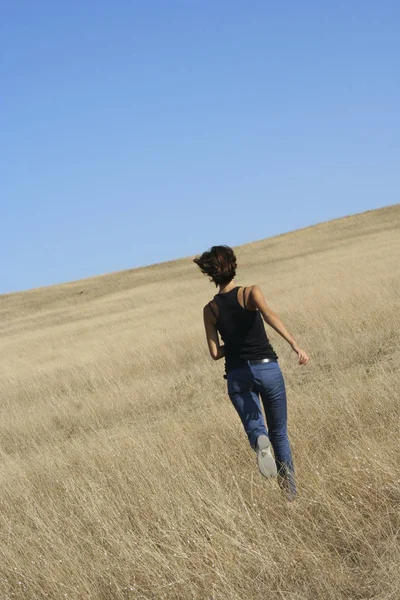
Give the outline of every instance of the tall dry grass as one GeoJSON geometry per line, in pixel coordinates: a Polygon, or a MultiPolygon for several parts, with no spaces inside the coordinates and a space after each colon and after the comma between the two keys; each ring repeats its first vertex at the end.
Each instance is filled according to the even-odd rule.
{"type": "Polygon", "coordinates": [[[309,366],[300,369],[286,344],[270,331],[288,386],[290,433],[298,476],[299,500],[286,506],[275,483],[261,478],[238,418],[226,394],[222,363],[213,363],[207,355],[201,318],[202,306],[214,292],[189,259],[70,284],[0,297],[1,453],[1,550],[0,597],[32,599],[246,599],[325,600],[354,599],[397,600],[400,596],[399,508],[400,504],[399,439],[400,289],[399,281],[400,205],[320,225],[239,248],[240,284],[260,283],[269,302],[313,358],[309,366]]]}

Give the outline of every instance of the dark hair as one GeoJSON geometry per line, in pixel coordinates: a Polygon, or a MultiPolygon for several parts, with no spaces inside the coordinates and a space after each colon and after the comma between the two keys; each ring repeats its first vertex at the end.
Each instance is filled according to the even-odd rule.
{"type": "Polygon", "coordinates": [[[204,252],[200,257],[196,257],[193,262],[198,265],[204,275],[208,275],[215,284],[217,286],[221,284],[227,284],[236,276],[237,260],[232,248],[224,245],[222,246],[214,246],[209,250],[204,252]]]}

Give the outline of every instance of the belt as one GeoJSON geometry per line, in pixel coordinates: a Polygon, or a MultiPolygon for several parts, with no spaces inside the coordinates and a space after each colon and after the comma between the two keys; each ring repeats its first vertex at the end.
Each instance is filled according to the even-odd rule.
{"type": "Polygon", "coordinates": [[[273,359],[265,358],[266,359],[253,360],[249,360],[248,363],[250,365],[262,364],[263,363],[277,362],[277,359],[273,359]]]}

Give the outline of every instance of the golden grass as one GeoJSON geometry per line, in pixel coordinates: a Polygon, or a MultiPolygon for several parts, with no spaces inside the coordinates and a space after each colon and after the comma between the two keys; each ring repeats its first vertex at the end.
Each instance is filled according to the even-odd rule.
{"type": "Polygon", "coordinates": [[[251,599],[319,600],[358,599],[400,599],[399,507],[400,503],[399,441],[400,287],[400,208],[400,204],[237,248],[240,267],[237,281],[244,284],[260,283],[269,302],[313,359],[308,367],[300,368],[286,343],[270,331],[286,379],[289,401],[289,425],[298,478],[299,500],[286,506],[275,483],[262,479],[239,420],[227,397],[222,363],[213,363],[206,352],[201,313],[214,290],[189,259],[0,298],[1,454],[1,547],[0,598],[40,599],[251,599]]]}

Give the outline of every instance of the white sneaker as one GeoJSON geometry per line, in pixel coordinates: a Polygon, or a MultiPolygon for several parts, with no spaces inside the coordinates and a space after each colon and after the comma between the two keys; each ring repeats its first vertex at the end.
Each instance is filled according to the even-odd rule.
{"type": "Polygon", "coordinates": [[[271,445],[268,436],[263,434],[258,437],[256,445],[257,461],[259,469],[261,473],[264,477],[277,477],[277,469],[274,457],[272,456],[271,449],[271,445]]]}

